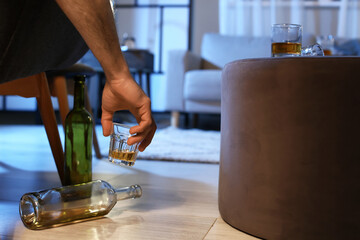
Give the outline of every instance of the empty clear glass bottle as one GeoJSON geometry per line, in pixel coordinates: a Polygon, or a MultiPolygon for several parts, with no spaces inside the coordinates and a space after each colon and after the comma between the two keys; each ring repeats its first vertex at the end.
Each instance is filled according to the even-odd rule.
{"type": "Polygon", "coordinates": [[[84,98],[85,76],[74,76],[74,106],[67,116],[65,122],[65,157],[64,180],[64,185],[71,185],[92,181],[92,141],[93,121],[91,116],[84,106],[84,98]]]}
{"type": "Polygon", "coordinates": [[[26,227],[33,230],[61,226],[79,220],[84,220],[105,215],[114,207],[117,201],[127,199],[132,199],[141,197],[142,193],[142,188],[138,185],[134,185],[118,189],[114,189],[107,181],[98,180],[96,181],[74,185],[70,185],[37,192],[26,193],[21,198],[19,207],[19,211],[22,221],[26,227]]]}

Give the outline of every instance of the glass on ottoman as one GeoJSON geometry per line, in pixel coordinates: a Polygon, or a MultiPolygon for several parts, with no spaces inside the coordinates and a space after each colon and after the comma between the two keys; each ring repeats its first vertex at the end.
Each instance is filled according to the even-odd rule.
{"type": "Polygon", "coordinates": [[[113,123],[113,132],[110,136],[109,156],[108,158],[110,162],[115,163],[121,165],[129,166],[133,166],[139,151],[138,149],[139,143],[134,144],[130,145],[126,144],[129,137],[136,136],[129,133],[130,127],[126,125],[117,123],[113,123]]]}
{"type": "Polygon", "coordinates": [[[324,52],[322,47],[318,44],[310,45],[311,46],[302,47],[302,26],[297,24],[272,24],[272,34],[271,39],[272,43],[271,50],[271,57],[284,57],[305,56],[324,56],[324,52]]]}
{"type": "Polygon", "coordinates": [[[301,56],[302,32],[302,26],[297,24],[273,24],[272,27],[272,57],[301,56]]]}
{"type": "Polygon", "coordinates": [[[317,43],[318,43],[322,46],[324,53],[324,55],[328,56],[330,55],[334,55],[335,50],[334,45],[335,47],[335,40],[333,36],[332,35],[328,35],[326,36],[317,36],[316,39],[317,43]]]}

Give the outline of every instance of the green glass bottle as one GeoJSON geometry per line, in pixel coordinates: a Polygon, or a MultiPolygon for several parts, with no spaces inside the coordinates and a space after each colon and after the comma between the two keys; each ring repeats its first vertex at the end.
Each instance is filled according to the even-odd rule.
{"type": "Polygon", "coordinates": [[[70,185],[88,182],[92,180],[92,141],[93,121],[91,116],[88,111],[84,107],[84,98],[85,76],[75,76],[74,79],[75,84],[74,91],[74,105],[72,111],[70,111],[65,120],[65,158],[64,181],[64,185],[70,185]]]}

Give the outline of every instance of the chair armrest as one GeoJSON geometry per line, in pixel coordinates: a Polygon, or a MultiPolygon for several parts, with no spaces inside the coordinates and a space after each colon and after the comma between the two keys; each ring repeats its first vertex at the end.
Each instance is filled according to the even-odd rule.
{"type": "Polygon", "coordinates": [[[169,50],[167,70],[165,79],[166,93],[166,99],[165,106],[166,110],[173,111],[184,111],[184,83],[185,73],[190,70],[200,69],[201,65],[201,57],[189,51],[183,50],[169,50]]]}

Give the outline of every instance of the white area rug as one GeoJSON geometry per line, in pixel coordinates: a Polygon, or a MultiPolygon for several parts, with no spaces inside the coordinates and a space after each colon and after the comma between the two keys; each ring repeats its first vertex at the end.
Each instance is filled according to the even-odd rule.
{"type": "MultiPolygon", "coordinates": [[[[220,131],[207,131],[195,129],[186,130],[169,127],[167,128],[157,130],[152,142],[144,152],[140,152],[137,159],[175,161],[190,162],[219,163],[220,149],[220,131]]],[[[21,146],[31,149],[34,151],[49,153],[49,145],[44,127],[41,125],[20,126],[22,125],[2,125],[0,128],[0,154],[1,152],[3,146],[10,147],[4,143],[12,142],[11,146],[15,148],[19,146],[15,144],[18,140],[18,136],[23,136],[21,139],[27,143],[21,146]]],[[[101,152],[104,156],[108,155],[109,144],[110,138],[102,135],[102,126],[96,126],[96,130],[101,152]]],[[[62,142],[64,142],[63,128],[59,124],[59,131],[62,142]]],[[[104,160],[108,158],[106,156],[104,160]]]]}
{"type": "Polygon", "coordinates": [[[207,131],[195,129],[180,129],[169,127],[168,128],[157,130],[152,142],[144,152],[139,153],[138,159],[155,160],[179,161],[186,162],[219,163],[220,154],[220,131],[207,131]]]}

